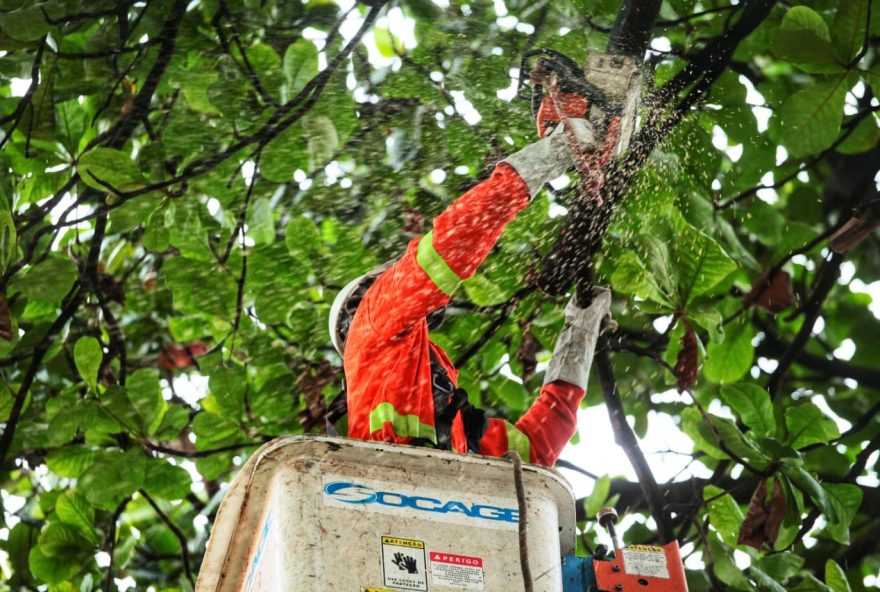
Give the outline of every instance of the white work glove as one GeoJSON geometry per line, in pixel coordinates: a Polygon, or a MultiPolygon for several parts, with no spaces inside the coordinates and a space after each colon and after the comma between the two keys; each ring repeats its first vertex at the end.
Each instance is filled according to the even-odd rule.
{"type": "MultiPolygon", "coordinates": [[[[534,197],[545,183],[560,176],[575,165],[575,152],[572,148],[570,134],[566,133],[564,125],[560,123],[551,134],[513,154],[502,161],[513,167],[528,186],[530,197],[534,197]]],[[[582,154],[596,149],[596,142],[592,126],[586,119],[568,119],[567,125],[571,127],[574,138],[578,144],[578,152],[582,154]]]]}
{"type": "Polygon", "coordinates": [[[598,338],[603,320],[610,317],[611,291],[605,288],[594,288],[592,303],[586,310],[577,306],[575,296],[572,296],[565,309],[565,323],[557,339],[551,361],[544,377],[544,385],[560,380],[577,386],[585,390],[598,338]]]}

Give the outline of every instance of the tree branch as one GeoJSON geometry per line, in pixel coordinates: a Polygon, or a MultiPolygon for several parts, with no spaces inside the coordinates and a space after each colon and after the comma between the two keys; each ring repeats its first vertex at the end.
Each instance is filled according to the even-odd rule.
{"type": "Polygon", "coordinates": [[[157,504],[145,490],[141,489],[139,492],[154,510],[161,520],[172,532],[178,540],[181,547],[181,556],[185,574],[191,586],[195,588],[195,580],[193,576],[189,554],[187,537],[180,529],[157,504]]]}
{"type": "Polygon", "coordinates": [[[33,97],[37,90],[39,85],[42,58],[46,45],[46,39],[44,36],[40,41],[34,61],[31,68],[31,82],[12,114],[0,119],[0,127],[12,121],[12,126],[8,129],[0,140],[0,150],[7,143],[20,123],[28,106],[31,106],[33,97]]]}
{"type": "Polygon", "coordinates": [[[768,379],[767,389],[772,398],[776,397],[786,374],[792,364],[811,336],[815,321],[821,313],[822,305],[835,284],[840,275],[840,265],[845,257],[835,252],[823,265],[819,273],[815,289],[803,307],[804,316],[803,323],[798,333],[780,360],[777,367],[768,379]]]}
{"type": "Polygon", "coordinates": [[[637,475],[650,512],[658,526],[658,533],[662,543],[671,542],[674,537],[670,516],[665,506],[664,500],[650,467],[639,446],[638,440],[627,422],[626,417],[617,387],[612,366],[607,347],[602,347],[596,354],[595,359],[599,380],[602,386],[604,398],[615,435],[615,440],[624,450],[637,475]]]}

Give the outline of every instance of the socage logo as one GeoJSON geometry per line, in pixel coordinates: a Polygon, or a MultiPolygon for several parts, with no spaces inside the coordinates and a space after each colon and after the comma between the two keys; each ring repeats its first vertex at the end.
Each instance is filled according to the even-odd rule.
{"type": "Polygon", "coordinates": [[[518,510],[481,504],[469,504],[454,500],[442,500],[430,497],[403,494],[398,492],[384,491],[376,491],[367,486],[351,482],[336,481],[325,484],[324,489],[324,494],[336,501],[352,505],[363,506],[374,504],[395,508],[409,509],[417,511],[444,514],[460,514],[469,518],[497,521],[512,523],[518,523],[518,510]]]}

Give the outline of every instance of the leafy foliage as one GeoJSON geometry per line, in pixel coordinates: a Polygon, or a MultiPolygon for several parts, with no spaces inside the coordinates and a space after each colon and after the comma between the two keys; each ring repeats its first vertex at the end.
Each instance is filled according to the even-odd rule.
{"type": "MultiPolygon", "coordinates": [[[[512,98],[521,55],[532,47],[557,49],[581,61],[588,50],[604,48],[619,2],[574,0],[540,3],[517,0],[353,2],[0,0],[0,423],[0,503],[0,590],[190,590],[225,483],[254,448],[278,435],[316,431],[341,387],[341,365],[324,327],[332,296],[351,278],[401,252],[429,221],[505,155],[535,139],[527,101],[512,98]]],[[[584,518],[609,502],[638,515],[626,542],[654,540],[645,518],[674,526],[686,552],[691,590],[865,590],[880,565],[876,451],[880,449],[878,311],[865,287],[880,280],[880,248],[870,228],[833,255],[827,239],[850,219],[877,219],[878,109],[880,10],[865,0],[784,3],[665,0],[647,62],[640,145],[651,148],[615,173],[626,188],[594,263],[597,281],[613,287],[618,328],[605,337],[626,411],[643,437],[651,412],[671,416],[691,441],[694,478],[660,486],[661,506],[648,508],[639,485],[609,474],[579,506],[584,518]],[[682,395],[656,397],[678,386],[682,395]]],[[[436,340],[451,352],[473,401],[512,420],[529,406],[562,321],[561,302],[539,293],[529,281],[552,250],[574,191],[545,191],[509,226],[489,260],[458,295],[436,340]]],[[[584,521],[582,545],[597,543],[596,528],[584,521]]],[[[589,386],[586,406],[603,400],[599,384],[589,386]]]]}

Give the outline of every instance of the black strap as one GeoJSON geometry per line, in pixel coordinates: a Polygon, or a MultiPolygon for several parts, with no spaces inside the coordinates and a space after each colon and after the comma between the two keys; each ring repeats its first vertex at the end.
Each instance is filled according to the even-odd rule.
{"type": "MultiPolygon", "coordinates": [[[[411,440],[410,445],[434,447],[438,449],[452,450],[451,433],[453,420],[457,414],[461,413],[469,451],[480,454],[479,442],[488,427],[488,420],[484,411],[474,406],[469,402],[467,392],[463,389],[455,386],[444,367],[436,356],[433,350],[430,350],[430,361],[432,380],[432,393],[435,415],[436,444],[428,439],[419,438],[411,440]]],[[[344,380],[343,389],[331,403],[325,416],[327,435],[336,435],[334,423],[347,413],[347,398],[344,380]]]]}
{"type": "Polygon", "coordinates": [[[430,360],[432,379],[432,391],[435,413],[436,449],[452,450],[451,434],[453,419],[461,411],[465,434],[470,452],[480,453],[480,447],[479,442],[488,427],[488,421],[484,411],[473,406],[468,400],[467,392],[463,389],[455,386],[444,367],[440,362],[433,350],[430,350],[430,360]]]}

